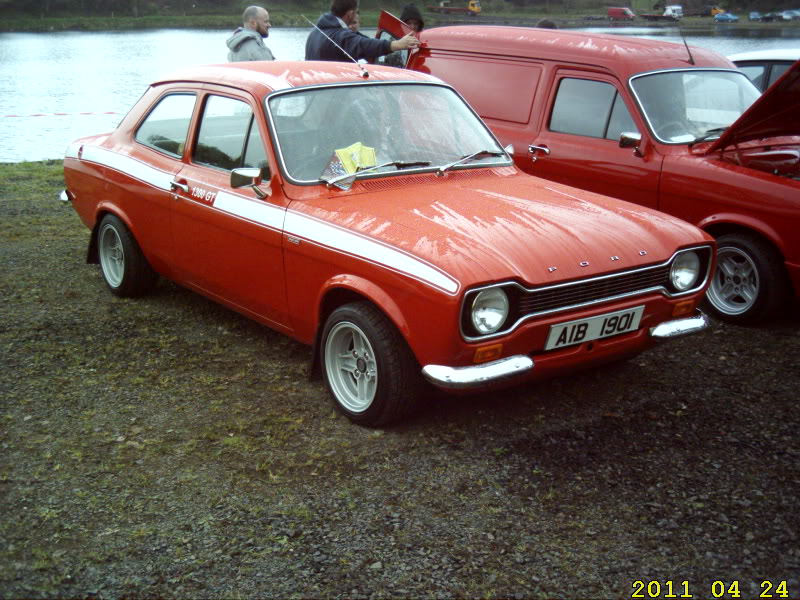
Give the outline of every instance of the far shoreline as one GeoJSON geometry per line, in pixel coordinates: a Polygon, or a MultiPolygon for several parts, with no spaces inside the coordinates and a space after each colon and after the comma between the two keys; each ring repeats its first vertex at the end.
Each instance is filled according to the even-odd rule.
{"type": "MultiPolygon", "coordinates": [[[[239,15],[217,14],[195,15],[180,15],[112,16],[77,16],[40,18],[27,16],[13,16],[4,18],[0,24],[0,33],[106,32],[155,30],[160,29],[211,29],[232,30],[239,26],[239,15]]],[[[653,28],[675,27],[675,22],[653,22],[640,19],[624,23],[612,23],[600,15],[534,12],[527,11],[483,14],[478,17],[456,17],[425,13],[426,28],[448,25],[492,25],[535,26],[540,19],[545,18],[553,21],[561,28],[610,27],[615,26],[653,28]]],[[[800,28],[800,21],[764,23],[752,22],[741,16],[738,23],[715,24],[710,17],[686,17],[679,22],[682,29],[693,29],[715,27],[727,30],[756,28],[767,30],[790,28],[800,28]]],[[[300,28],[311,27],[302,14],[277,10],[270,13],[274,28],[300,28]]],[[[363,11],[361,15],[362,28],[373,29],[377,26],[379,11],[363,11]]],[[[319,15],[308,10],[306,16],[314,22],[319,15]]]]}

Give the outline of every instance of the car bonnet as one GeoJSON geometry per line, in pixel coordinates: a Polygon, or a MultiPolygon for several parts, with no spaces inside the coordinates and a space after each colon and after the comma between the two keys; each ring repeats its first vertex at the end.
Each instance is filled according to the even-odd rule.
{"type": "Polygon", "coordinates": [[[800,135],[800,112],[797,107],[800,106],[800,61],[796,61],[785,74],[757,100],[706,150],[706,154],[737,144],[753,140],[773,137],[796,136],[800,135]]]}

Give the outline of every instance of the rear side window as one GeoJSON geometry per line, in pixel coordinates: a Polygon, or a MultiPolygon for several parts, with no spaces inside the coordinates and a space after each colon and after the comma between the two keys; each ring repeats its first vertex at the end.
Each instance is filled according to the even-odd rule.
{"type": "Polygon", "coordinates": [[[196,99],[195,94],[173,94],[163,97],[141,124],[135,135],[136,141],[177,158],[182,156],[196,99]]]}
{"type": "Polygon", "coordinates": [[[253,113],[249,104],[236,99],[211,95],[206,101],[193,158],[196,163],[226,170],[231,170],[240,166],[253,119],[253,113]]]}
{"type": "Polygon", "coordinates": [[[529,122],[533,100],[540,80],[541,67],[533,64],[448,56],[439,56],[435,54],[425,59],[425,66],[430,72],[455,88],[482,118],[525,124],[529,122]]]}
{"type": "Polygon", "coordinates": [[[618,140],[621,133],[638,131],[624,102],[614,86],[605,82],[572,78],[563,78],[560,83],[551,116],[550,129],[553,131],[591,137],[618,140]]]}

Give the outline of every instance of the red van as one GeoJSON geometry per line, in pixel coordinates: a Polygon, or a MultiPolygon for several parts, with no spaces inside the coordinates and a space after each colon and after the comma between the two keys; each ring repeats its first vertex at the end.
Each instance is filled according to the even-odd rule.
{"type": "Polygon", "coordinates": [[[624,7],[607,7],[607,15],[610,21],[628,21],[633,20],[637,17],[630,8],[624,7]]]}
{"type": "MultiPolygon", "coordinates": [[[[729,60],[709,50],[655,40],[572,31],[490,26],[457,26],[428,29],[421,34],[422,47],[407,56],[407,68],[436,75],[460,92],[504,144],[513,144],[516,165],[534,175],[655,208],[693,223],[718,240],[718,267],[707,296],[709,308],[720,318],[741,323],[757,322],[777,313],[792,294],[800,295],[800,111],[800,65],[796,64],[764,96],[729,60]]],[[[382,35],[393,33],[394,23],[390,15],[381,20],[382,35]]]]}

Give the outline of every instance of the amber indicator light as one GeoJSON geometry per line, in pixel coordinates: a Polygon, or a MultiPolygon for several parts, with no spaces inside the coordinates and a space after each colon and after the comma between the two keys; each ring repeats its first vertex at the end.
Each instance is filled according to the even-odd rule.
{"type": "Polygon", "coordinates": [[[674,305],[673,312],[673,316],[678,316],[688,314],[694,309],[695,303],[694,299],[689,301],[683,301],[678,303],[674,305]]]}
{"type": "Polygon", "coordinates": [[[481,347],[476,349],[473,359],[473,363],[481,363],[500,358],[502,354],[503,344],[493,344],[495,345],[481,347]]]}

